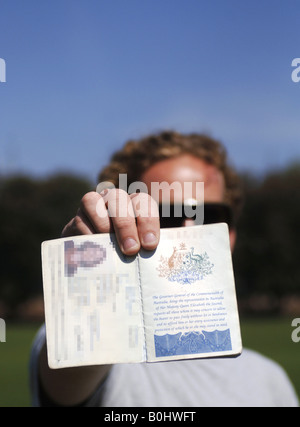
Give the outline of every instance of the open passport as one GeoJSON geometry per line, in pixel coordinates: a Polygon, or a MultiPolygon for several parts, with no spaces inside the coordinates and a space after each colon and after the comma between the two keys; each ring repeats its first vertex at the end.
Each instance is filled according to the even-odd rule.
{"type": "Polygon", "coordinates": [[[59,239],[43,242],[42,249],[43,279],[47,344],[49,365],[52,369],[89,365],[124,363],[155,362],[196,358],[235,356],[241,353],[242,347],[228,230],[227,224],[214,224],[161,230],[160,243],[155,251],[141,250],[135,257],[124,256],[119,249],[114,234],[100,234],[59,239]]]}

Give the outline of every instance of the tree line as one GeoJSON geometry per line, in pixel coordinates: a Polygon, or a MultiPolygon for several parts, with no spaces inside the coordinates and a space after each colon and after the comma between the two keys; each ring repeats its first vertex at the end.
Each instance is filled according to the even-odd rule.
{"type": "MultiPolygon", "coordinates": [[[[300,295],[300,253],[299,249],[300,235],[299,219],[300,215],[300,164],[296,164],[284,169],[270,172],[263,177],[258,178],[251,174],[242,174],[245,197],[244,208],[238,224],[238,237],[233,259],[238,296],[247,299],[253,295],[266,295],[278,298],[291,295],[300,295]]],[[[13,309],[23,301],[42,294],[41,258],[40,251],[42,241],[60,237],[62,228],[76,213],[80,200],[85,193],[94,189],[95,185],[86,179],[75,175],[67,174],[57,174],[44,179],[40,179],[27,176],[0,176],[0,257],[1,261],[0,278],[0,302],[13,309]]]]}
{"type": "Polygon", "coordinates": [[[300,234],[299,220],[300,216],[300,163],[296,163],[283,170],[270,172],[260,179],[248,174],[243,176],[245,195],[245,205],[238,226],[238,239],[233,258],[238,293],[239,297],[248,297],[254,294],[267,295],[277,300],[289,296],[300,297],[300,252],[299,248],[300,234]]]}

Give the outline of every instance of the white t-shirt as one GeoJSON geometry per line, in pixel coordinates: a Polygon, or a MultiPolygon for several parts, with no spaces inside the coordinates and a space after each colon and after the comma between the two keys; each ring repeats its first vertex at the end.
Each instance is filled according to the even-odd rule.
{"type": "MultiPolygon", "coordinates": [[[[114,365],[105,381],[85,405],[87,406],[120,407],[229,407],[247,406],[254,407],[298,407],[298,400],[293,387],[284,371],[279,365],[251,350],[244,350],[241,356],[234,358],[206,359],[155,363],[127,364],[114,365]]],[[[45,329],[41,328],[33,344],[31,357],[30,370],[32,401],[33,406],[40,406],[37,366],[38,355],[45,340],[45,329]]]]}

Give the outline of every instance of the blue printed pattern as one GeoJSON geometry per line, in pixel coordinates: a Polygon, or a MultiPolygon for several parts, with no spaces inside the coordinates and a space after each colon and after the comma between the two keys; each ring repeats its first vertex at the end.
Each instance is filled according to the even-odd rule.
{"type": "Polygon", "coordinates": [[[210,332],[205,331],[199,332],[192,332],[184,333],[180,332],[174,335],[168,334],[161,336],[154,335],[155,345],[156,357],[161,357],[194,354],[228,351],[232,350],[232,346],[230,333],[230,329],[222,331],[217,330],[210,332]]]}

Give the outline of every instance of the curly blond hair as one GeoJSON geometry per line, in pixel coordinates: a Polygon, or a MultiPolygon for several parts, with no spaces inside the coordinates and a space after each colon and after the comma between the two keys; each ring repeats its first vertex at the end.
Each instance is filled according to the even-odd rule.
{"type": "Polygon", "coordinates": [[[179,156],[183,154],[190,154],[203,160],[209,164],[213,165],[222,172],[225,182],[225,202],[231,206],[235,221],[240,213],[242,202],[242,195],[240,179],[233,167],[229,164],[225,147],[218,141],[204,134],[182,134],[172,131],[165,131],[158,134],[150,135],[139,140],[129,140],[122,149],[118,151],[112,156],[110,164],[105,167],[99,174],[99,182],[108,181],[112,182],[116,188],[119,184],[119,174],[127,174],[127,179],[128,185],[139,180],[143,173],[152,165],[160,161],[179,156]]]}

